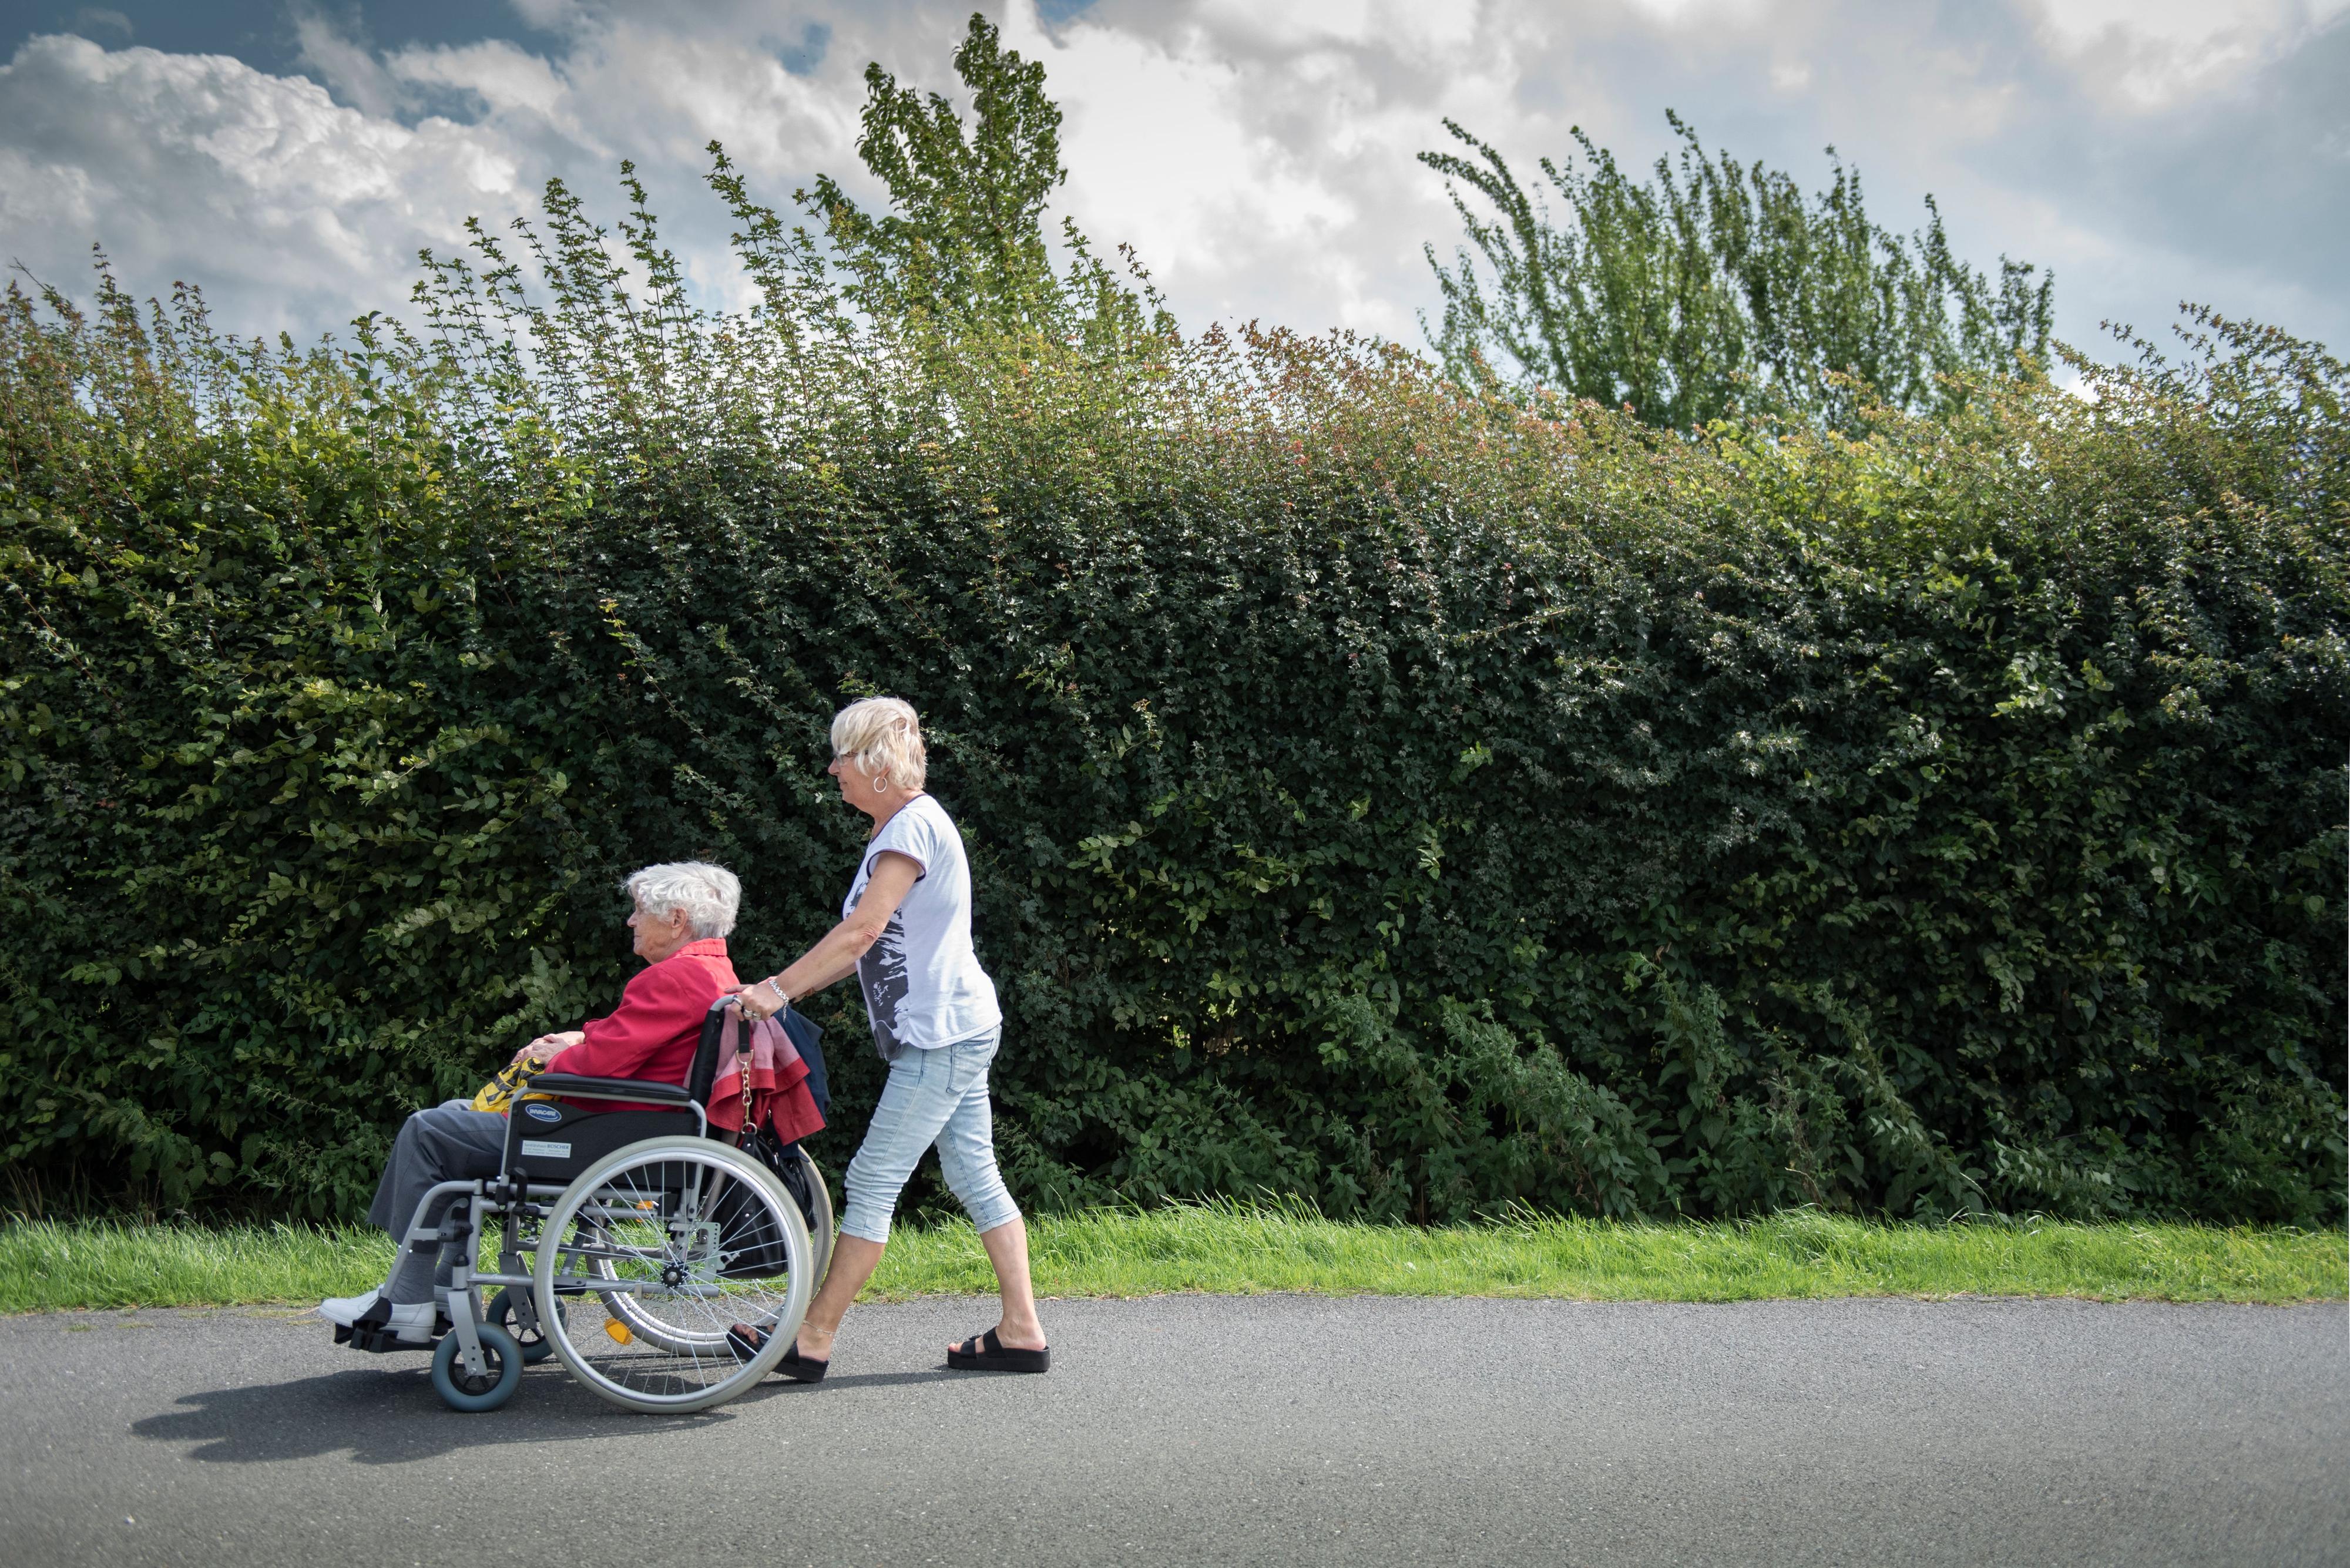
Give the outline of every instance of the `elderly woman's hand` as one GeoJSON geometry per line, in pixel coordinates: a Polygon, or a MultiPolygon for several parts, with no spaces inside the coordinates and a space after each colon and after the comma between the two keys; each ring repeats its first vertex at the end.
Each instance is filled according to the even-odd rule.
{"type": "Polygon", "coordinates": [[[536,1038],[518,1051],[513,1059],[515,1064],[534,1060],[545,1063],[563,1050],[585,1042],[584,1032],[571,1031],[547,1034],[536,1038]]]}

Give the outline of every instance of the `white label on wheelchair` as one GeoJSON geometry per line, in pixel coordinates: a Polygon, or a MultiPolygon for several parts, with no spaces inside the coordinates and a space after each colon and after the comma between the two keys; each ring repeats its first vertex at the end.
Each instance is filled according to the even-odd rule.
{"type": "Polygon", "coordinates": [[[572,1145],[568,1142],[557,1142],[525,1139],[521,1144],[521,1152],[525,1158],[570,1158],[572,1145]]]}

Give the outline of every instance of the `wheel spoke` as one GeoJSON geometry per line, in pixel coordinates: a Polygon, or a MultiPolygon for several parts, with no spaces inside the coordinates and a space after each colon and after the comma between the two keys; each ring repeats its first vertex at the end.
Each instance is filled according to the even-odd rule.
{"type": "Polygon", "coordinates": [[[673,1145],[622,1151],[588,1173],[551,1210],[543,1235],[563,1237],[559,1246],[541,1246],[539,1280],[546,1287],[576,1277],[587,1291],[541,1324],[572,1371],[609,1399],[638,1408],[700,1409],[752,1385],[781,1350],[744,1364],[727,1345],[732,1324],[796,1324],[812,1290],[811,1241],[796,1205],[749,1158],[716,1143],[682,1149],[673,1145]]]}

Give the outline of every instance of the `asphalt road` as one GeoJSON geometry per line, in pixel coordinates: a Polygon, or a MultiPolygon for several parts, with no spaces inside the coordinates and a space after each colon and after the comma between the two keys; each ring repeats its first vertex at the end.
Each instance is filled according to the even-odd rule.
{"type": "Polygon", "coordinates": [[[1046,1303],[1056,1366],[1043,1378],[946,1373],[942,1344],[993,1321],[983,1301],[859,1308],[827,1384],[765,1387],[702,1417],[659,1419],[611,1411],[547,1363],[500,1413],[463,1417],[439,1405],[419,1355],[368,1356],[334,1347],[317,1323],[260,1311],[63,1314],[0,1319],[0,1563],[273,1564],[343,1568],[391,1564],[788,1564],[1880,1563],[2350,1563],[2350,1316],[2341,1305],[2286,1309],[2038,1303],[1855,1302],[1702,1306],[1370,1299],[1186,1298],[1046,1303]]]}

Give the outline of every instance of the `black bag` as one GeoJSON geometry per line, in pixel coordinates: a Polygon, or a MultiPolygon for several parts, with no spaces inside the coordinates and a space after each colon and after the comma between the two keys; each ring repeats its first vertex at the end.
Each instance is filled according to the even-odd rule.
{"type": "Polygon", "coordinates": [[[764,1199],[747,1181],[736,1180],[721,1193],[711,1213],[719,1229],[720,1245],[733,1256],[720,1271],[724,1279],[771,1278],[786,1271],[788,1255],[783,1231],[764,1199]]]}
{"type": "Polygon", "coordinates": [[[815,1194],[810,1183],[807,1167],[797,1143],[779,1144],[768,1128],[756,1130],[743,1147],[771,1171],[797,1205],[813,1235],[818,1221],[815,1194]]]}
{"type": "MultiPolygon", "coordinates": [[[[721,1244],[737,1255],[721,1272],[725,1278],[770,1278],[785,1272],[788,1257],[784,1236],[764,1204],[756,1200],[744,1184],[735,1183],[721,1194],[712,1210],[712,1218],[720,1226],[721,1244]]],[[[812,1233],[816,1221],[816,1206],[805,1163],[796,1142],[783,1146],[764,1128],[754,1130],[740,1147],[775,1175],[799,1209],[812,1233]]]]}

